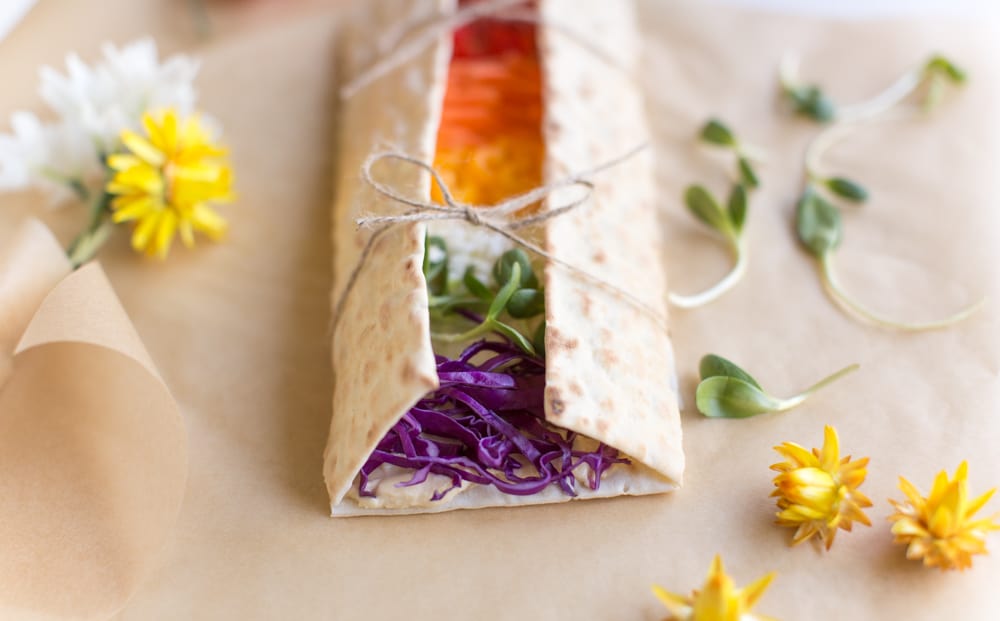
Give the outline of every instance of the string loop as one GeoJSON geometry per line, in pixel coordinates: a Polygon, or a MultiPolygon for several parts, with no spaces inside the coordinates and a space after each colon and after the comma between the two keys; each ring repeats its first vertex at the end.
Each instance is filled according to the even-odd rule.
{"type": "Polygon", "coordinates": [[[353,289],[377,239],[393,226],[406,223],[452,220],[463,221],[471,225],[488,229],[546,260],[588,280],[623,300],[649,316],[666,331],[667,327],[665,319],[658,311],[625,290],[581,268],[563,260],[516,232],[519,228],[540,223],[566,214],[585,204],[595,189],[590,177],[621,164],[648,148],[648,143],[643,143],[621,155],[592,168],[514,196],[494,205],[469,205],[456,200],[440,174],[433,166],[417,158],[395,151],[382,151],[371,154],[364,162],[361,173],[363,180],[378,194],[410,209],[404,213],[396,215],[362,216],[355,220],[358,227],[375,229],[365,246],[339,298],[334,312],[333,327],[338,323],[347,299],[353,289]],[[444,204],[408,197],[375,177],[373,170],[376,165],[389,159],[414,166],[428,172],[440,189],[444,204]],[[520,210],[547,197],[554,191],[568,187],[579,187],[584,190],[583,195],[560,206],[519,217],[520,210]]]}

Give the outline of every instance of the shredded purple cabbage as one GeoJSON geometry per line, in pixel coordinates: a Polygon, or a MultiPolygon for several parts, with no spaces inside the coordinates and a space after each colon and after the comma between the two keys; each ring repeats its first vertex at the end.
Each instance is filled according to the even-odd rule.
{"type": "Polygon", "coordinates": [[[631,463],[614,448],[601,444],[593,451],[573,449],[577,434],[556,428],[544,420],[543,401],[545,368],[543,359],[528,355],[511,343],[482,340],[471,345],[455,360],[437,355],[437,370],[441,386],[420,400],[382,439],[360,472],[359,496],[377,496],[369,487],[369,476],[383,463],[415,471],[410,480],[395,485],[402,487],[420,484],[432,473],[450,477],[453,486],[435,492],[431,500],[439,500],[463,481],[494,486],[502,492],[515,495],[532,495],[555,483],[569,496],[576,496],[576,469],[587,465],[587,481],[591,490],[599,489],[602,474],[613,465],[631,463]]]}

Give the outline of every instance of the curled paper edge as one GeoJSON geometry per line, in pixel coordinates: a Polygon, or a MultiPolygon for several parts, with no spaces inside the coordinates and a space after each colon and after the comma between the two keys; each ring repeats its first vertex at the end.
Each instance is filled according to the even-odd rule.
{"type": "MultiPolygon", "coordinates": [[[[29,221],[16,239],[20,252],[4,254],[17,265],[0,265],[0,284],[21,284],[0,289],[0,308],[24,307],[34,300],[37,305],[15,351],[7,382],[0,388],[0,525],[0,617],[24,619],[107,619],[119,611],[154,566],[177,520],[187,477],[186,436],[179,410],[98,264],[90,264],[58,281],[41,302],[37,302],[39,282],[52,282],[62,252],[43,225],[29,221]]],[[[14,321],[9,321],[0,342],[9,347],[14,321]]]]}

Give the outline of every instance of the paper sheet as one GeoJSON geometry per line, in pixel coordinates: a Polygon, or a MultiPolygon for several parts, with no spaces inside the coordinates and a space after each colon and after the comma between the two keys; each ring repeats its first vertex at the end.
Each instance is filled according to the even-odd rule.
{"type": "Polygon", "coordinates": [[[0,261],[0,305],[4,314],[0,342],[7,346],[18,335],[17,347],[1,351],[14,356],[5,367],[0,401],[0,550],[0,617],[20,620],[105,619],[119,610],[155,562],[174,524],[184,490],[186,463],[184,431],[174,402],[116,300],[100,267],[92,263],[71,274],[63,251],[40,222],[28,221],[8,244],[0,261]]]}
{"type": "MultiPolygon", "coordinates": [[[[672,289],[695,291],[725,271],[726,255],[683,210],[680,193],[693,180],[724,189],[726,162],[692,145],[692,135],[709,114],[717,115],[771,154],[749,219],[752,259],[747,281],[715,305],[696,312],[675,313],[673,331],[684,393],[690,405],[699,356],[712,350],[742,363],[775,393],[788,393],[847,363],[860,362],[863,369],[792,413],[743,421],[710,421],[688,410],[683,417],[689,468],[683,489],[669,496],[361,521],[330,521],[320,469],[330,402],[327,330],[330,250],[327,240],[337,79],[333,54],[336,19],[325,11],[255,29],[222,30],[207,46],[200,87],[204,107],[220,119],[235,157],[241,201],[227,212],[234,224],[227,244],[177,252],[163,265],[133,256],[121,235],[102,257],[110,278],[189,422],[191,473],[179,521],[165,560],[118,617],[125,620],[222,619],[663,619],[665,612],[648,590],[653,581],[678,592],[699,586],[715,552],[742,585],[773,569],[779,574],[758,609],[782,620],[880,619],[993,621],[1000,578],[1000,538],[991,536],[992,557],[977,557],[972,572],[940,574],[904,560],[885,523],[900,473],[926,488],[936,472],[969,458],[973,492],[1000,484],[1000,384],[1000,231],[995,186],[1000,147],[998,49],[989,25],[941,21],[824,22],[646,0],[641,3],[646,48],[648,103],[654,130],[672,289]],[[984,313],[956,330],[920,335],[892,334],[857,324],[835,309],[822,293],[813,266],[795,244],[790,225],[803,146],[816,127],[778,112],[775,88],[776,61],[786,48],[801,51],[806,76],[820,78],[839,101],[869,96],[932,50],[943,50],[968,67],[972,81],[929,122],[881,127],[834,150],[829,169],[862,179],[873,192],[872,204],[845,215],[846,243],[837,256],[847,287],[887,312],[928,319],[985,295],[991,300],[984,313]],[[779,459],[770,447],[788,439],[815,447],[827,422],[838,426],[845,451],[873,458],[864,491],[874,499],[873,526],[840,536],[830,553],[787,547],[791,532],[774,527],[770,464],[779,459]]],[[[43,2],[24,24],[34,35],[12,38],[0,60],[0,74],[24,77],[0,106],[33,101],[34,66],[53,57],[52,43],[92,54],[100,40],[153,32],[168,50],[192,44],[182,3],[110,1],[100,6],[120,8],[120,20],[87,20],[95,1],[57,9],[43,2]]],[[[27,212],[44,212],[29,198],[0,197],[0,231],[27,212]]],[[[65,241],[84,217],[80,211],[44,214],[65,241]]]]}

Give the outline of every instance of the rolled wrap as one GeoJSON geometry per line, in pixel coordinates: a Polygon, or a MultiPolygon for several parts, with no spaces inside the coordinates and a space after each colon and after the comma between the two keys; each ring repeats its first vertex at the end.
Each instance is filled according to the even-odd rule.
{"type": "MultiPolygon", "coordinates": [[[[561,266],[546,264],[546,370],[545,411],[547,421],[615,447],[632,459],[632,465],[611,470],[598,491],[580,489],[577,499],[668,491],[680,485],[684,464],[671,342],[661,323],[622,297],[561,266]]],[[[345,496],[377,442],[425,393],[438,387],[422,266],[424,223],[399,224],[379,238],[343,308],[333,336],[334,398],[324,469],[333,515],[435,512],[459,508],[556,502],[572,499],[553,486],[531,496],[511,496],[488,486],[474,486],[450,499],[405,509],[362,509],[345,496]]],[[[544,99],[545,180],[552,181],[599,165],[650,139],[641,96],[632,77],[640,53],[631,4],[599,1],[540,0],[539,57],[543,69],[544,99]],[[599,43],[602,60],[580,43],[581,35],[599,43]]],[[[334,273],[333,301],[335,306],[371,232],[357,230],[354,221],[361,215],[401,213],[401,206],[375,194],[359,175],[368,154],[387,145],[423,161],[432,162],[451,52],[451,32],[446,32],[432,45],[346,100],[342,111],[337,194],[333,211],[334,273]]],[[[666,319],[666,281],[659,255],[661,240],[653,193],[650,153],[646,151],[596,178],[593,195],[583,207],[542,224],[536,232],[553,255],[630,293],[666,319]]],[[[433,24],[436,16],[455,10],[455,3],[442,0],[411,2],[388,1],[368,3],[351,24],[343,53],[348,81],[379,59],[379,34],[403,24],[433,24]]],[[[416,167],[387,165],[379,168],[379,180],[422,202],[430,198],[430,176],[416,167]]],[[[554,191],[545,204],[563,204],[578,196],[578,190],[554,191]]]]}

